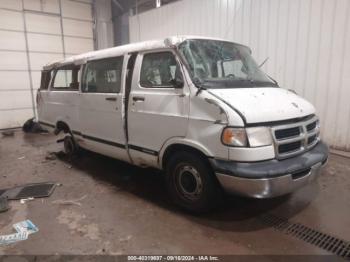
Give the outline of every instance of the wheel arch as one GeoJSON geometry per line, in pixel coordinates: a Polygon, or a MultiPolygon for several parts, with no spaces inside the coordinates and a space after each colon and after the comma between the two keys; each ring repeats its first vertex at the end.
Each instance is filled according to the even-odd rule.
{"type": "Polygon", "coordinates": [[[72,135],[72,133],[70,127],[68,123],[62,120],[58,120],[57,119],[55,128],[54,132],[56,136],[57,135],[62,131],[66,134],[68,133],[72,135]]]}
{"type": "Polygon", "coordinates": [[[213,156],[209,150],[208,150],[203,146],[194,141],[182,139],[172,139],[168,141],[167,141],[163,147],[162,148],[159,155],[159,165],[160,169],[164,169],[167,161],[168,161],[171,154],[180,151],[185,151],[194,153],[199,155],[205,159],[208,160],[208,158],[213,156]]]}

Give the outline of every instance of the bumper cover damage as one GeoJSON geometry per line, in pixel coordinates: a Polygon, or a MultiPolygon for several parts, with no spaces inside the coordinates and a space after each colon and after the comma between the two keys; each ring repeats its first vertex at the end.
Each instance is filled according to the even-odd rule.
{"type": "Polygon", "coordinates": [[[236,162],[210,159],[211,164],[222,187],[228,193],[239,194],[245,196],[257,198],[272,198],[290,193],[312,182],[319,176],[321,169],[326,163],[328,156],[328,147],[320,141],[314,148],[298,156],[283,160],[272,160],[250,163],[236,162]]]}

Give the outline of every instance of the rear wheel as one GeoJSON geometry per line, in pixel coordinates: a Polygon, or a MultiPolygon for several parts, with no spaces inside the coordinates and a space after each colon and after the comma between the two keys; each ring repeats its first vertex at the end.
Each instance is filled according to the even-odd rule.
{"type": "Polygon", "coordinates": [[[221,189],[217,181],[209,164],[204,157],[199,156],[193,153],[185,152],[180,152],[171,157],[166,166],[167,180],[167,186],[170,194],[175,203],[188,211],[197,212],[203,212],[211,210],[218,203],[222,196],[221,189]]]}

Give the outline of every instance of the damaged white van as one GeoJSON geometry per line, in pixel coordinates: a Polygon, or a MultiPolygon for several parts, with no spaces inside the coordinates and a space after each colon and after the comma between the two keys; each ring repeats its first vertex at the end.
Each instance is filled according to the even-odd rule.
{"type": "Polygon", "coordinates": [[[175,202],[183,208],[194,211],[207,210],[215,205],[223,192],[258,198],[269,198],[291,193],[315,180],[328,157],[328,147],[320,140],[319,121],[312,105],[294,93],[284,89],[262,71],[253,59],[249,47],[219,39],[195,37],[172,37],[161,40],[139,43],[90,52],[47,65],[43,68],[41,86],[37,96],[39,122],[56,133],[65,132],[64,146],[67,153],[73,153],[80,147],[143,167],[154,167],[165,171],[168,189],[175,202]]]}

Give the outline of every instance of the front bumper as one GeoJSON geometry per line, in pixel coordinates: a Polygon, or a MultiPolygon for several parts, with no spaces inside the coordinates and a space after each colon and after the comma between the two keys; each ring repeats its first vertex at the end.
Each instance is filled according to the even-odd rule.
{"type": "Polygon", "coordinates": [[[322,168],[326,163],[328,156],[328,148],[324,143],[320,142],[314,148],[295,157],[283,160],[276,160],[276,159],[265,161],[248,163],[227,161],[210,159],[211,164],[221,185],[226,192],[256,198],[270,198],[287,194],[292,192],[314,181],[319,175],[322,168]]]}

